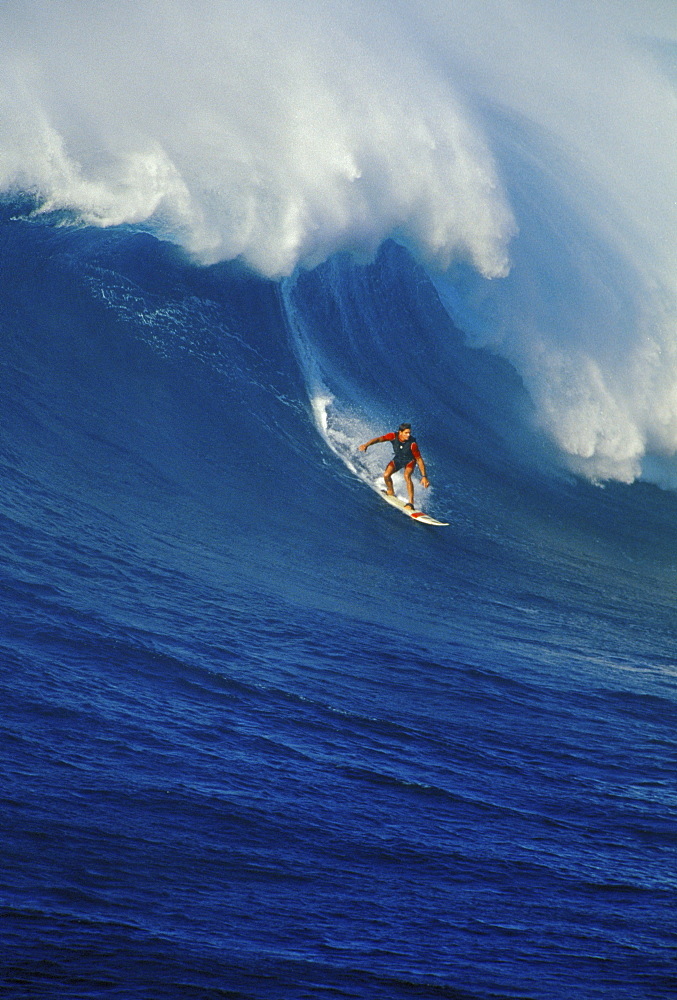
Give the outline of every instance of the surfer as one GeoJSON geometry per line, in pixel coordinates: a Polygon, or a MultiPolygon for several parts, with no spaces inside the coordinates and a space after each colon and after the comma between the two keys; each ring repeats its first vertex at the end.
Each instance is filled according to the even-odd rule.
{"type": "Polygon", "coordinates": [[[384,471],[384,477],[387,495],[395,496],[392,480],[393,473],[403,469],[409,500],[405,506],[414,510],[414,488],[412,480],[412,475],[415,465],[418,465],[422,486],[427,489],[429,485],[424,462],[415,439],[411,434],[411,423],[402,423],[396,432],[390,432],[382,436],[374,438],[358,447],[360,451],[365,452],[371,445],[384,442],[391,442],[394,450],[394,456],[384,471]]]}

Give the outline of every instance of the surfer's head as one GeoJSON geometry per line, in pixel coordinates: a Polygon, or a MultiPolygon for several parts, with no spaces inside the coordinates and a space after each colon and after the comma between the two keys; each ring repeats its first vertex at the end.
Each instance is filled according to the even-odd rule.
{"type": "Polygon", "coordinates": [[[401,440],[407,440],[411,435],[411,423],[401,423],[398,429],[398,434],[401,440]]]}

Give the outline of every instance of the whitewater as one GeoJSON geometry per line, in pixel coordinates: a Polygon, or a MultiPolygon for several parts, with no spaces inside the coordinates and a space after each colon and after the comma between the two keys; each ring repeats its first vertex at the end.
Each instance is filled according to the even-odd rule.
{"type": "Polygon", "coordinates": [[[0,757],[2,773],[2,997],[287,998],[661,998],[674,993],[677,484],[676,174],[677,25],[671,3],[395,0],[380,2],[185,0],[87,4],[6,4],[0,16],[0,757]],[[404,518],[377,498],[390,446],[358,447],[410,420],[432,484],[415,499],[449,526],[432,529],[404,518]]]}

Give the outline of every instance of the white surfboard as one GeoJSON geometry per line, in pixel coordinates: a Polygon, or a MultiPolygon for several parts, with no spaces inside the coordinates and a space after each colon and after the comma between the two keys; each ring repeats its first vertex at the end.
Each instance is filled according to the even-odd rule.
{"type": "Polygon", "coordinates": [[[448,522],[442,522],[421,511],[407,507],[405,501],[396,496],[387,494],[384,490],[380,494],[384,500],[392,506],[421,523],[438,526],[448,526],[448,522]]]}

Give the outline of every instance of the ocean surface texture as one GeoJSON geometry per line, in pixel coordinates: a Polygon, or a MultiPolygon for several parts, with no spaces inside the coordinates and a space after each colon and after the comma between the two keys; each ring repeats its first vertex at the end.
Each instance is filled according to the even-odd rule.
{"type": "Polygon", "coordinates": [[[666,1000],[677,993],[675,906],[677,883],[677,335],[675,331],[675,19],[671,3],[394,0],[390,3],[138,1],[128,19],[118,3],[9,4],[0,16],[0,803],[0,998],[10,1000],[666,1000]],[[358,447],[404,421],[411,421],[432,485],[415,499],[448,527],[426,527],[384,504],[378,494],[391,446],[358,447]]]}

